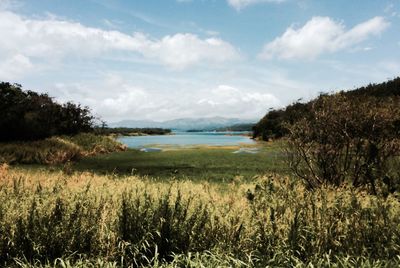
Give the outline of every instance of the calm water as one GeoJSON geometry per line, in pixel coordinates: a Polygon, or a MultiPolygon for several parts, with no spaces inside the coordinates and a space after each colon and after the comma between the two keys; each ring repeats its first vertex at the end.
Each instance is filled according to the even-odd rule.
{"type": "Polygon", "coordinates": [[[177,146],[196,145],[204,145],[223,146],[232,145],[247,144],[251,144],[256,143],[248,137],[244,136],[236,135],[242,132],[220,132],[216,133],[212,132],[198,132],[190,133],[184,132],[180,133],[178,132],[173,135],[147,136],[127,136],[121,137],[117,139],[131,148],[144,148],[151,145],[173,145],[177,146]]]}

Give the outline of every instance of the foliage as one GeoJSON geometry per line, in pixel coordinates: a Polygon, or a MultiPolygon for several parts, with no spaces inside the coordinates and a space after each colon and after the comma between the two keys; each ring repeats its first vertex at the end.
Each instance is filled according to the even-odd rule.
{"type": "Polygon", "coordinates": [[[221,192],[216,184],[185,182],[157,182],[134,177],[97,176],[90,173],[76,173],[70,176],[44,171],[25,171],[1,167],[0,176],[0,265],[7,266],[16,265],[24,267],[52,267],[59,265],[65,267],[92,265],[99,267],[133,267],[142,266],[165,267],[227,266],[236,267],[313,267],[317,266],[358,267],[364,264],[368,267],[389,267],[400,265],[400,204],[397,196],[389,195],[386,199],[345,188],[338,189],[326,187],[310,192],[300,183],[284,177],[266,176],[251,184],[231,183],[229,191],[221,192]]]}
{"type": "Polygon", "coordinates": [[[290,132],[289,139],[289,152],[291,166],[297,175],[305,180],[311,188],[326,184],[340,185],[346,181],[350,181],[355,186],[370,186],[373,193],[377,193],[376,184],[381,183],[385,184],[386,191],[394,191],[400,187],[399,168],[392,165],[400,154],[400,98],[387,98],[384,103],[380,99],[373,97],[359,97],[355,99],[343,93],[334,95],[322,96],[311,103],[310,114],[309,118],[300,120],[288,126],[290,132]]]}
{"type": "Polygon", "coordinates": [[[87,132],[91,130],[93,118],[88,108],[68,102],[62,105],[55,102],[46,94],[41,94],[31,91],[23,91],[20,85],[0,82],[0,112],[1,116],[0,121],[0,141],[21,140],[36,140],[45,138],[56,135],[72,135],[81,132],[87,132]]]}
{"type": "Polygon", "coordinates": [[[309,105],[299,102],[290,105],[283,109],[277,110],[272,110],[265,115],[253,128],[253,138],[259,137],[265,141],[280,138],[287,135],[288,131],[284,124],[293,123],[309,115],[309,105]]]}
{"type": "MultiPolygon", "coordinates": [[[[302,103],[298,101],[293,104],[289,105],[285,109],[271,110],[253,127],[253,137],[262,139],[263,140],[268,140],[282,137],[289,134],[287,127],[286,129],[287,124],[292,124],[302,119],[308,119],[310,116],[310,109],[312,104],[315,100],[306,103],[302,103]]],[[[356,101],[360,98],[369,97],[374,97],[378,98],[383,102],[392,97],[396,97],[400,96],[400,77],[387,82],[385,82],[378,84],[371,84],[365,87],[361,87],[357,89],[340,93],[356,101]]],[[[323,94],[319,97],[326,98],[327,94],[323,94]]]]}
{"type": "Polygon", "coordinates": [[[394,79],[389,81],[378,84],[370,84],[367,86],[359,88],[360,89],[352,90],[345,93],[350,97],[355,97],[370,96],[380,98],[391,97],[400,96],[400,77],[398,77],[394,79]]]}
{"type": "Polygon", "coordinates": [[[86,133],[87,134],[79,134],[71,137],[67,136],[52,137],[44,140],[34,141],[0,143],[0,163],[6,163],[13,164],[17,163],[24,164],[52,164],[67,163],[65,162],[76,160],[83,156],[93,155],[118,151],[125,150],[125,147],[121,144],[109,137],[95,135],[86,133]]]}

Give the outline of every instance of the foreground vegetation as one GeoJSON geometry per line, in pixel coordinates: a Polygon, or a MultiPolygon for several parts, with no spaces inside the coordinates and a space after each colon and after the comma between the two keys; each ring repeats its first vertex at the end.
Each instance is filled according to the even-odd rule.
{"type": "Polygon", "coordinates": [[[211,267],[221,266],[242,267],[334,266],[339,267],[391,267],[400,265],[400,207],[399,196],[390,195],[386,198],[368,195],[361,189],[356,191],[346,186],[339,188],[324,187],[309,192],[301,182],[285,177],[265,176],[250,183],[237,180],[227,185],[230,191],[221,191],[221,185],[188,181],[160,182],[134,176],[120,177],[113,175],[101,176],[90,173],[75,173],[68,175],[61,172],[37,171],[26,171],[2,165],[0,173],[0,260],[2,266],[49,267],[74,265],[104,267],[132,266],[211,267]]]}

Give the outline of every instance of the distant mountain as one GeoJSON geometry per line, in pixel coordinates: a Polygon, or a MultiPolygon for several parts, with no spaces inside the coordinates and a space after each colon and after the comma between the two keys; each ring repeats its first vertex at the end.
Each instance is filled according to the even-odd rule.
{"type": "Polygon", "coordinates": [[[187,118],[177,119],[160,122],[155,121],[137,120],[125,120],[113,123],[108,124],[109,127],[118,127],[141,128],[164,128],[181,131],[185,131],[193,129],[200,130],[214,130],[222,128],[240,124],[245,124],[254,123],[258,120],[249,120],[234,118],[214,117],[209,118],[187,118]]]}

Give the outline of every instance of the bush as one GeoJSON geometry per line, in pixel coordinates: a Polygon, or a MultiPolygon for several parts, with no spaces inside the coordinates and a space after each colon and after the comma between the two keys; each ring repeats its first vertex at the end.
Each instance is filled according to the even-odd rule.
{"type": "Polygon", "coordinates": [[[386,191],[395,191],[399,186],[399,170],[395,168],[393,163],[397,161],[400,151],[400,98],[387,98],[384,102],[374,97],[360,97],[356,99],[342,94],[328,96],[323,96],[312,102],[309,118],[300,120],[288,126],[289,131],[288,148],[289,162],[296,175],[305,180],[310,188],[315,188],[324,184],[340,185],[347,181],[351,182],[355,186],[369,186],[373,193],[377,193],[377,184],[383,184],[386,191]]]}

